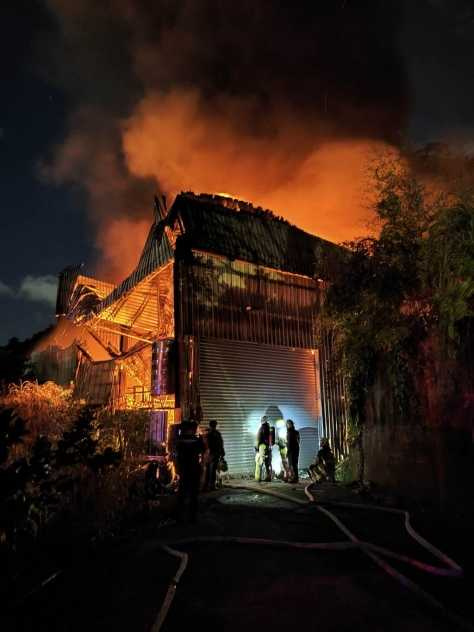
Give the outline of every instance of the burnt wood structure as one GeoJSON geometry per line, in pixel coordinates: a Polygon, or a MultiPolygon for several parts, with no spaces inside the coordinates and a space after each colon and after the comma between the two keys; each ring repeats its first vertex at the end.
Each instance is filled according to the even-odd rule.
{"type": "Polygon", "coordinates": [[[117,287],[83,275],[81,268],[69,268],[61,273],[58,293],[56,329],[35,353],[34,360],[43,379],[51,378],[63,384],[74,383],[74,393],[83,400],[116,408],[147,408],[150,412],[150,444],[166,441],[171,423],[194,416],[206,423],[215,417],[223,434],[231,472],[246,472],[253,468],[253,443],[261,416],[267,414],[273,423],[292,417],[302,437],[301,467],[306,467],[315,455],[320,434],[329,436],[338,457],[346,452],[346,422],[342,381],[332,358],[329,335],[321,333],[319,314],[324,292],[339,259],[340,247],[304,232],[270,212],[225,196],[180,193],[168,212],[162,200],[155,199],[155,218],[136,269],[117,287]]]}

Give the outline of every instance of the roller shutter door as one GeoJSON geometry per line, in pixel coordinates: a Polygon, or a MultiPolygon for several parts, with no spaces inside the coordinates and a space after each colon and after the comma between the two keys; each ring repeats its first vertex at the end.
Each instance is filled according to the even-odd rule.
{"type": "MultiPolygon", "coordinates": [[[[261,418],[265,413],[273,421],[279,418],[293,419],[301,437],[300,468],[305,468],[312,461],[318,446],[321,423],[318,360],[318,352],[306,349],[293,349],[243,342],[209,339],[201,339],[199,346],[199,373],[201,402],[205,423],[214,418],[218,420],[225,444],[226,455],[230,473],[245,473],[253,471],[255,465],[254,456],[254,442],[261,418]]],[[[280,460],[275,446],[274,451],[275,464],[280,460]]]]}

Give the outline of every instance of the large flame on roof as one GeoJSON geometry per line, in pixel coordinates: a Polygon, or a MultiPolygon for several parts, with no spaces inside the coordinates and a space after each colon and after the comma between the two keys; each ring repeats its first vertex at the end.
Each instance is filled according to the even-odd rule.
{"type": "Polygon", "coordinates": [[[220,197],[232,199],[241,199],[241,196],[224,192],[216,192],[215,195],[220,197]]]}

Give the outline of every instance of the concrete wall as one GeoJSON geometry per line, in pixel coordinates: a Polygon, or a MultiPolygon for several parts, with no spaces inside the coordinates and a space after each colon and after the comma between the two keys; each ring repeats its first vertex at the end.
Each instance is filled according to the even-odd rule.
{"type": "MultiPolygon", "coordinates": [[[[363,450],[365,458],[364,478],[384,486],[400,496],[427,503],[442,509],[454,508],[474,514],[474,377],[470,355],[463,352],[455,359],[441,360],[441,354],[435,340],[427,339],[418,352],[413,372],[416,376],[410,416],[403,419],[396,403],[391,379],[384,364],[380,366],[375,380],[369,391],[366,403],[366,419],[363,432],[363,450]]],[[[358,451],[356,446],[351,453],[351,471],[357,473],[358,451]]]]}
{"type": "MultiPolygon", "coordinates": [[[[391,490],[400,496],[429,503],[443,510],[453,508],[468,513],[474,512],[474,444],[472,434],[468,431],[449,428],[436,428],[408,425],[379,425],[367,425],[364,430],[365,478],[391,490]]],[[[357,461],[357,453],[352,456],[357,461]]]]}

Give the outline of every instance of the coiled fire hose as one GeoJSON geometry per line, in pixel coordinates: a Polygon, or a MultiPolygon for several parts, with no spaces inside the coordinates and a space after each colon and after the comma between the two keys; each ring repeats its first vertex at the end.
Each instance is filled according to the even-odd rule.
{"type": "MultiPolygon", "coordinates": [[[[381,555],[402,561],[432,575],[463,578],[463,570],[459,565],[416,532],[412,527],[409,512],[393,508],[385,508],[365,504],[338,502],[330,503],[342,507],[381,511],[405,516],[405,529],[413,539],[435,557],[445,564],[445,567],[431,565],[357,538],[336,515],[316,502],[315,498],[310,489],[313,484],[308,484],[304,490],[309,502],[314,503],[317,509],[326,516],[348,537],[349,541],[312,543],[228,536],[196,536],[173,541],[168,543],[177,546],[200,542],[213,543],[234,543],[248,545],[258,545],[313,550],[336,550],[359,549],[391,577],[436,609],[442,612],[444,616],[462,629],[474,632],[474,625],[462,617],[451,612],[440,602],[410,579],[398,571],[380,557],[381,555]]],[[[159,632],[164,622],[176,592],[177,585],[187,565],[189,555],[164,544],[161,548],[167,552],[181,559],[181,564],[169,587],[164,601],[153,626],[150,632],[159,632]]],[[[253,487],[244,485],[232,485],[232,489],[240,489],[265,494],[297,504],[307,506],[308,502],[276,491],[263,488],[257,490],[253,487]]]]}

